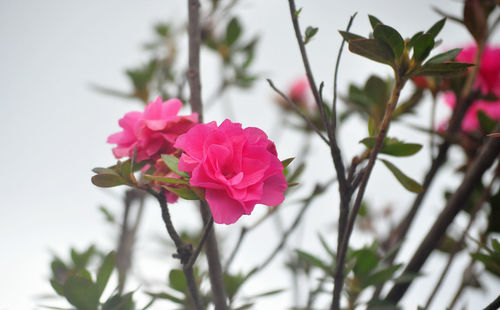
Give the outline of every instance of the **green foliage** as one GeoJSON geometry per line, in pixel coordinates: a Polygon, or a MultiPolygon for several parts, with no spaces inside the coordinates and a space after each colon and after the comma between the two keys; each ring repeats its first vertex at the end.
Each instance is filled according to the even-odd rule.
{"type": "Polygon", "coordinates": [[[225,42],[228,46],[232,46],[239,38],[242,32],[242,28],[240,23],[238,19],[234,16],[229,22],[226,28],[226,31],[225,42]]]}
{"type": "Polygon", "coordinates": [[[482,246],[483,251],[485,252],[473,253],[471,255],[472,258],[482,263],[486,269],[488,271],[495,276],[500,277],[500,245],[499,241],[495,239],[491,239],[490,247],[482,246]]]}
{"type": "Polygon", "coordinates": [[[319,29],[320,28],[309,26],[308,26],[305,31],[305,35],[304,44],[310,43],[309,42],[317,33],[319,29]]]}
{"type": "MultiPolygon", "coordinates": [[[[399,157],[410,156],[414,155],[422,149],[422,145],[413,143],[406,143],[395,138],[385,137],[380,153],[399,157]]],[[[361,140],[360,143],[363,143],[367,148],[372,149],[375,145],[377,137],[369,137],[361,140]]]]}
{"type": "Polygon", "coordinates": [[[164,162],[170,170],[174,172],[176,174],[182,177],[188,178],[190,176],[185,172],[181,171],[178,169],[179,159],[176,157],[171,155],[165,154],[164,154],[160,156],[164,162]]]}
{"type": "Polygon", "coordinates": [[[132,160],[130,159],[123,162],[119,160],[116,165],[106,168],[94,168],[92,171],[97,174],[90,178],[93,184],[99,187],[113,187],[121,185],[132,185],[136,182],[133,173],[141,169],[145,164],[144,162],[132,164],[132,160]]]}
{"type": "Polygon", "coordinates": [[[398,168],[395,165],[388,161],[383,159],[380,159],[396,178],[404,188],[411,192],[418,193],[422,191],[423,191],[423,189],[421,185],[417,182],[405,174],[398,168]]]}

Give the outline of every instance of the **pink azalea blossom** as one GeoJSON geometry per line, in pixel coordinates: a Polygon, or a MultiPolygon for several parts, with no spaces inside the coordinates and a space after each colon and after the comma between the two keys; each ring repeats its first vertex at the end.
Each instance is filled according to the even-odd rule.
{"type": "MultiPolygon", "coordinates": [[[[180,179],[182,177],[179,176],[168,168],[168,167],[162,159],[158,159],[155,164],[155,170],[153,174],[153,176],[165,177],[174,178],[180,179]]],[[[166,201],[169,203],[175,203],[178,199],[178,195],[175,194],[167,190],[165,193],[166,201]]],[[[176,185],[172,184],[163,184],[162,182],[156,181],[152,181],[151,184],[156,190],[160,190],[162,185],[167,185],[173,187],[177,187],[176,185]]]]}
{"type": "Polygon", "coordinates": [[[205,198],[209,205],[216,223],[231,224],[235,222],[244,214],[250,215],[256,204],[264,204],[270,206],[278,206],[284,199],[284,193],[287,188],[287,184],[283,171],[283,166],[277,156],[275,145],[261,129],[250,127],[243,129],[241,124],[233,123],[227,119],[218,126],[215,122],[197,125],[183,135],[179,136],[174,146],[184,151],[179,162],[179,170],[188,172],[191,176],[190,185],[205,189],[205,198]]]}
{"type": "Polygon", "coordinates": [[[294,80],[289,89],[289,98],[296,104],[305,108],[310,108],[314,107],[314,103],[311,91],[309,82],[307,77],[301,77],[294,80]]]}
{"type": "Polygon", "coordinates": [[[120,127],[124,130],[108,137],[107,143],[118,144],[112,151],[116,158],[128,157],[132,158],[135,148],[137,148],[136,161],[151,160],[155,160],[159,158],[161,154],[169,154],[175,151],[174,144],[178,136],[186,132],[198,123],[198,115],[195,113],[185,116],[177,116],[182,106],[182,102],[178,99],[174,98],[163,102],[160,96],[154,101],[149,103],[145,108],[145,112],[140,112],[136,111],[127,113],[119,122],[120,127]]]}
{"type": "MultiPolygon", "coordinates": [[[[487,46],[484,50],[481,60],[479,71],[474,85],[475,89],[480,90],[484,95],[488,94],[492,94],[500,98],[500,47],[487,46]]],[[[462,123],[462,130],[468,132],[481,129],[479,123],[477,116],[477,112],[481,110],[491,118],[495,120],[500,120],[500,100],[493,101],[479,100],[475,100],[467,111],[462,123]]],[[[460,62],[474,63],[477,49],[474,44],[463,49],[456,58],[460,62]]],[[[449,92],[444,95],[444,100],[446,104],[453,108],[456,103],[455,93],[449,92]]],[[[445,130],[446,122],[439,127],[439,130],[445,130]]]]}

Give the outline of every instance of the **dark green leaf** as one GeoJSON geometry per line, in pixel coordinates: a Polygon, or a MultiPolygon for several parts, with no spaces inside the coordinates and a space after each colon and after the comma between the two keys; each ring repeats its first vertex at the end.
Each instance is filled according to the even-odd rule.
{"type": "Polygon", "coordinates": [[[491,241],[491,245],[494,251],[499,255],[500,255],[500,242],[497,240],[496,239],[492,239],[491,241]]]}
{"type": "Polygon", "coordinates": [[[422,62],[430,53],[434,46],[434,39],[432,35],[426,33],[420,36],[419,36],[414,45],[413,50],[413,59],[414,59],[418,62],[422,62]]]}
{"type": "Polygon", "coordinates": [[[308,26],[305,31],[305,35],[304,44],[307,44],[310,40],[311,39],[316,35],[319,29],[320,28],[308,26]]]}
{"type": "Polygon", "coordinates": [[[443,18],[434,24],[426,33],[432,35],[435,39],[440,32],[444,26],[445,22],[446,22],[446,18],[443,18]]]}
{"type": "Polygon", "coordinates": [[[98,305],[99,301],[99,292],[97,286],[91,280],[75,275],[71,275],[64,284],[63,289],[64,294],[69,303],[70,303],[74,306],[79,310],[97,310],[98,305]]]}
{"type": "Polygon", "coordinates": [[[64,296],[63,286],[59,282],[55,282],[57,281],[51,279],[50,282],[51,285],[54,290],[55,290],[58,295],[63,296],[64,296]]]}
{"type": "Polygon", "coordinates": [[[375,38],[384,42],[390,46],[396,58],[398,58],[402,55],[404,48],[404,41],[400,34],[393,28],[386,25],[380,24],[374,28],[373,34],[375,38]]]}
{"type": "Polygon", "coordinates": [[[438,76],[447,77],[458,76],[466,74],[468,67],[473,66],[472,64],[462,63],[441,63],[437,64],[426,64],[412,75],[417,76],[438,76]]]}
{"type": "Polygon", "coordinates": [[[226,30],[226,36],[225,41],[228,46],[231,46],[237,41],[241,34],[242,30],[241,26],[237,18],[233,17],[228,24],[226,30]]]}
{"type": "Polygon", "coordinates": [[[233,309],[235,310],[245,310],[249,309],[253,307],[254,303],[248,303],[246,304],[245,304],[236,308],[233,309]]]}
{"type": "MultiPolygon", "coordinates": [[[[385,138],[384,143],[380,152],[381,153],[389,155],[402,157],[406,156],[410,156],[415,154],[420,151],[423,145],[412,143],[406,143],[394,138],[385,138]]],[[[377,137],[368,137],[360,141],[360,143],[363,143],[366,147],[370,149],[374,147],[377,137]]]]}
{"type": "Polygon", "coordinates": [[[92,183],[97,186],[100,187],[113,187],[126,184],[125,180],[120,176],[113,174],[97,174],[99,175],[94,175],[91,179],[92,183]]]}
{"type": "Polygon", "coordinates": [[[318,267],[324,271],[328,274],[333,276],[333,268],[332,268],[325,263],[320,259],[309,253],[299,250],[296,249],[295,251],[301,259],[313,266],[314,266],[318,267]]]}
{"type": "Polygon", "coordinates": [[[174,269],[170,271],[169,276],[169,281],[170,287],[180,292],[185,293],[187,292],[187,284],[186,279],[184,273],[180,270],[174,269]]]}
{"type": "Polygon", "coordinates": [[[167,154],[163,154],[161,157],[162,159],[169,169],[178,175],[182,177],[184,177],[188,178],[189,176],[186,172],[180,171],[179,172],[178,167],[179,160],[178,158],[167,154]]]}
{"type": "Polygon", "coordinates": [[[380,160],[385,164],[385,165],[393,174],[403,187],[412,192],[417,193],[421,192],[423,189],[421,185],[419,184],[414,180],[407,176],[400,170],[394,165],[388,161],[383,159],[380,160]]]}
{"type": "Polygon", "coordinates": [[[172,295],[168,293],[164,292],[156,293],[150,292],[146,292],[146,294],[152,297],[159,299],[164,299],[169,300],[175,303],[179,304],[183,304],[185,303],[184,299],[179,298],[172,295]]]}
{"type": "Polygon", "coordinates": [[[299,8],[301,9],[296,10],[294,14],[295,16],[299,16],[299,15],[301,12],[303,8],[299,8]]]}
{"type": "Polygon", "coordinates": [[[356,260],[353,270],[356,275],[362,277],[366,275],[372,271],[378,264],[379,260],[375,252],[367,248],[362,248],[364,249],[356,250],[353,254],[353,256],[356,260]]]}
{"type": "Polygon", "coordinates": [[[255,299],[263,297],[266,297],[278,294],[286,290],[284,289],[277,289],[275,290],[267,291],[265,292],[250,296],[249,298],[251,299],[255,299]]]}
{"type": "Polygon", "coordinates": [[[177,188],[169,186],[164,185],[163,187],[169,191],[175,194],[184,199],[189,200],[200,200],[201,197],[200,197],[192,190],[188,188],[183,187],[181,188],[177,188]]]}
{"type": "Polygon", "coordinates": [[[115,216],[107,209],[103,206],[100,206],[99,209],[101,213],[105,216],[107,222],[114,223],[115,223],[115,216]]]}
{"type": "Polygon", "coordinates": [[[446,61],[450,61],[455,59],[456,56],[460,53],[462,49],[460,48],[455,48],[443,53],[437,55],[429,59],[426,63],[427,64],[433,64],[442,63],[446,61]]]}
{"type": "Polygon", "coordinates": [[[179,184],[188,185],[189,183],[189,181],[183,179],[168,177],[162,177],[160,176],[148,175],[147,174],[143,177],[147,180],[157,181],[162,183],[171,184],[179,184]]]}
{"type": "Polygon", "coordinates": [[[358,39],[349,41],[349,50],[354,53],[370,59],[374,61],[386,64],[392,65],[394,57],[394,55],[391,49],[387,44],[382,41],[375,39],[358,39]]]}
{"type": "Polygon", "coordinates": [[[424,35],[423,34],[422,30],[421,32],[419,32],[412,36],[412,37],[408,43],[407,48],[409,49],[414,46],[416,42],[420,37],[420,36],[424,35]]]}
{"type": "Polygon", "coordinates": [[[391,266],[384,269],[380,270],[374,272],[368,276],[363,281],[363,286],[366,287],[373,285],[376,285],[384,283],[392,279],[394,275],[399,269],[402,265],[403,264],[399,264],[397,265],[391,266]]]}
{"type": "Polygon", "coordinates": [[[479,123],[480,126],[483,132],[487,133],[491,133],[494,129],[496,125],[496,122],[491,118],[482,110],[478,110],[477,112],[477,116],[479,123]]]}
{"type": "Polygon", "coordinates": [[[97,168],[92,169],[93,172],[97,174],[110,174],[119,176],[118,171],[117,173],[114,169],[108,168],[101,168],[97,167],[97,168]]]}
{"type": "Polygon", "coordinates": [[[379,19],[371,15],[368,15],[370,23],[372,27],[372,29],[375,29],[377,25],[383,24],[379,19]]]}
{"type": "Polygon", "coordinates": [[[241,274],[237,274],[233,275],[225,273],[224,276],[224,282],[226,290],[227,296],[229,300],[233,300],[234,297],[243,283],[244,283],[247,278],[243,275],[241,274]]]}
{"type": "Polygon", "coordinates": [[[96,279],[96,284],[98,289],[99,297],[101,296],[108,282],[114,268],[115,264],[115,253],[112,251],[105,257],[103,262],[101,266],[98,271],[96,279]]]}
{"type": "Polygon", "coordinates": [[[343,31],[339,31],[339,32],[346,41],[361,39],[367,39],[363,37],[352,33],[343,31]]]}
{"type": "Polygon", "coordinates": [[[284,168],[288,167],[291,162],[295,159],[295,157],[292,157],[288,158],[284,160],[281,161],[282,164],[284,168]]]}
{"type": "Polygon", "coordinates": [[[135,304],[132,298],[133,297],[133,293],[128,293],[122,296],[118,294],[116,294],[112,296],[103,304],[102,309],[103,310],[135,310],[135,304]]]}

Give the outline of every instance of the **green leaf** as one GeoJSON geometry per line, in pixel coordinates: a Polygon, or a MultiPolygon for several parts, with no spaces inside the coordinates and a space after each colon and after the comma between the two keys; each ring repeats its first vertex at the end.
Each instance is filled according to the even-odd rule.
{"type": "Polygon", "coordinates": [[[500,255],[500,242],[498,240],[494,239],[491,240],[491,245],[493,249],[496,253],[500,255]]]}
{"type": "Polygon", "coordinates": [[[375,38],[384,42],[390,46],[396,58],[398,58],[402,55],[404,48],[404,41],[400,34],[393,28],[387,25],[379,24],[374,29],[373,35],[375,38]]]}
{"type": "Polygon", "coordinates": [[[496,125],[496,122],[491,118],[482,110],[478,110],[477,112],[477,116],[479,123],[480,126],[483,132],[487,133],[491,133],[494,129],[496,125]]]}
{"type": "Polygon", "coordinates": [[[180,292],[185,293],[187,292],[187,284],[186,279],[184,274],[181,270],[175,269],[174,269],[170,271],[169,276],[169,283],[171,288],[180,292]]]}
{"type": "Polygon", "coordinates": [[[126,184],[125,180],[120,176],[115,174],[97,174],[99,175],[94,175],[91,179],[92,183],[97,186],[106,188],[109,187],[113,187],[126,184]]]}
{"type": "Polygon", "coordinates": [[[393,63],[394,55],[391,49],[387,44],[382,41],[375,39],[358,39],[349,41],[349,50],[354,53],[370,59],[374,61],[386,64],[392,65],[393,63]]]}
{"type": "Polygon", "coordinates": [[[135,310],[135,304],[132,298],[133,297],[133,293],[128,293],[122,296],[118,294],[116,294],[112,296],[103,304],[102,309],[103,310],[135,310]]]}
{"type": "Polygon", "coordinates": [[[113,270],[115,266],[115,255],[114,251],[111,251],[104,259],[104,260],[97,273],[96,282],[97,287],[98,289],[99,297],[101,296],[108,282],[113,270]]]}
{"type": "Polygon", "coordinates": [[[356,260],[356,262],[353,269],[354,273],[358,276],[363,277],[370,273],[374,269],[375,269],[378,264],[379,260],[375,252],[368,248],[363,248],[359,250],[356,250],[353,254],[353,256],[356,260]]]}
{"type": "Polygon", "coordinates": [[[178,175],[182,177],[189,178],[189,176],[186,172],[180,171],[179,172],[178,166],[179,160],[178,158],[167,154],[163,154],[161,157],[162,159],[169,169],[178,175]]]}
{"type": "Polygon", "coordinates": [[[185,187],[181,188],[177,188],[164,185],[163,187],[169,191],[175,194],[184,199],[189,200],[199,200],[203,197],[199,197],[194,191],[190,189],[185,187]]]}
{"type": "Polygon", "coordinates": [[[321,269],[331,276],[333,276],[333,268],[329,266],[320,259],[309,253],[296,249],[295,251],[301,259],[313,266],[315,266],[321,269]]]}
{"type": "Polygon", "coordinates": [[[74,275],[70,275],[66,281],[63,286],[63,291],[66,298],[69,302],[79,310],[97,310],[98,305],[99,301],[99,292],[97,286],[90,280],[86,278],[80,276],[74,275]]]}
{"type": "Polygon", "coordinates": [[[462,49],[460,48],[456,48],[437,55],[429,59],[426,63],[427,64],[433,64],[442,63],[446,61],[450,61],[455,59],[456,56],[460,53],[462,49]]]}
{"type": "Polygon", "coordinates": [[[58,295],[63,296],[64,296],[64,293],[62,284],[51,279],[50,282],[50,283],[52,287],[56,292],[58,295]]]}
{"type": "Polygon", "coordinates": [[[169,177],[156,176],[152,175],[147,175],[147,174],[143,177],[147,180],[157,181],[162,183],[171,184],[178,184],[189,185],[189,181],[182,179],[175,178],[169,177]]]}
{"type": "Polygon", "coordinates": [[[467,68],[474,65],[473,64],[463,63],[446,63],[430,64],[426,63],[425,65],[411,75],[416,76],[436,76],[447,77],[458,76],[463,75],[467,73],[467,68]]]}
{"type": "Polygon", "coordinates": [[[250,296],[249,299],[255,299],[263,297],[266,297],[278,294],[286,290],[284,289],[275,289],[277,290],[272,290],[261,293],[254,295],[250,296]]]}
{"type": "Polygon", "coordinates": [[[402,265],[403,264],[400,264],[396,265],[390,266],[384,269],[376,271],[369,275],[363,282],[363,286],[366,287],[373,285],[376,285],[384,283],[392,279],[394,275],[399,269],[402,265]]]}
{"type": "Polygon", "coordinates": [[[237,274],[233,275],[226,273],[224,273],[223,278],[224,279],[224,283],[229,300],[233,300],[234,297],[243,283],[244,283],[246,279],[248,278],[241,274],[237,274]]]}
{"type": "Polygon", "coordinates": [[[400,170],[394,165],[388,161],[383,159],[380,159],[385,165],[393,174],[400,183],[404,187],[408,190],[415,193],[420,193],[423,189],[421,185],[414,180],[407,176],[400,170]]]}
{"type": "Polygon", "coordinates": [[[305,35],[304,44],[307,44],[317,33],[319,29],[320,28],[308,26],[305,31],[305,35]]]}
{"type": "Polygon", "coordinates": [[[414,44],[413,51],[413,59],[414,59],[418,62],[422,62],[430,53],[434,46],[434,37],[430,34],[426,33],[422,35],[418,37],[418,38],[414,44]]]}
{"type": "Polygon", "coordinates": [[[288,167],[291,162],[295,159],[295,157],[292,157],[288,158],[284,160],[281,161],[282,164],[284,168],[288,167]]]}
{"type": "Polygon", "coordinates": [[[383,24],[379,19],[371,15],[368,15],[369,20],[373,30],[374,29],[375,29],[377,25],[383,24]]]}
{"type": "Polygon", "coordinates": [[[303,8],[299,8],[301,9],[296,10],[294,14],[295,16],[299,16],[299,15],[301,12],[303,8]]]}
{"type": "MultiPolygon", "coordinates": [[[[394,138],[385,138],[382,148],[379,153],[381,153],[389,155],[401,157],[410,156],[415,154],[421,150],[422,145],[413,143],[406,143],[394,138]]],[[[367,137],[360,141],[360,143],[363,143],[367,148],[371,149],[374,147],[377,137],[367,137]]]]}
{"type": "Polygon", "coordinates": [[[97,174],[110,174],[119,176],[118,171],[117,173],[114,169],[108,168],[102,168],[99,167],[92,169],[92,171],[97,174]]]}
{"type": "Polygon", "coordinates": [[[416,42],[420,37],[421,36],[423,35],[423,32],[421,31],[417,33],[412,36],[412,37],[409,41],[407,45],[408,50],[409,49],[414,46],[416,42]]]}
{"type": "Polygon", "coordinates": [[[156,293],[150,292],[146,292],[146,294],[152,297],[159,299],[164,299],[169,300],[173,302],[181,305],[185,303],[184,299],[181,299],[170,294],[165,292],[156,293]]]}
{"type": "Polygon", "coordinates": [[[339,32],[344,39],[344,40],[348,41],[360,39],[367,39],[363,37],[349,32],[343,31],[339,31],[339,32]]]}
{"type": "Polygon", "coordinates": [[[242,30],[242,28],[240,24],[238,19],[235,17],[233,17],[228,24],[226,30],[226,34],[225,41],[228,46],[231,46],[237,41],[241,34],[242,30]]]}
{"type": "Polygon", "coordinates": [[[445,22],[446,22],[446,18],[443,18],[434,24],[426,33],[431,35],[434,37],[432,38],[436,38],[444,26],[445,22]]]}

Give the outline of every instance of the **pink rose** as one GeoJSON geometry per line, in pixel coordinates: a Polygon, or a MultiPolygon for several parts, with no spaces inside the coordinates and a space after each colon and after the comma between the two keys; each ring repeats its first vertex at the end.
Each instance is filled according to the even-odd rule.
{"type": "Polygon", "coordinates": [[[235,222],[244,214],[250,215],[256,204],[264,204],[270,206],[278,206],[284,199],[284,192],[287,188],[287,183],[283,171],[283,166],[277,156],[275,145],[261,129],[250,127],[243,129],[241,124],[233,123],[227,119],[218,127],[215,121],[207,124],[198,124],[185,134],[178,137],[174,146],[184,151],[179,162],[179,170],[188,172],[191,176],[190,185],[205,189],[205,198],[211,209],[215,223],[231,224],[235,222]]]}
{"type": "Polygon", "coordinates": [[[149,103],[145,108],[145,112],[128,112],[119,122],[120,127],[124,130],[108,137],[107,143],[118,144],[112,151],[116,158],[129,157],[133,157],[134,148],[137,148],[137,161],[150,160],[155,160],[159,158],[161,154],[169,154],[175,151],[174,144],[178,136],[186,132],[198,123],[198,115],[195,113],[185,116],[177,116],[182,106],[182,102],[176,98],[163,102],[160,96],[154,101],[149,103]]]}

